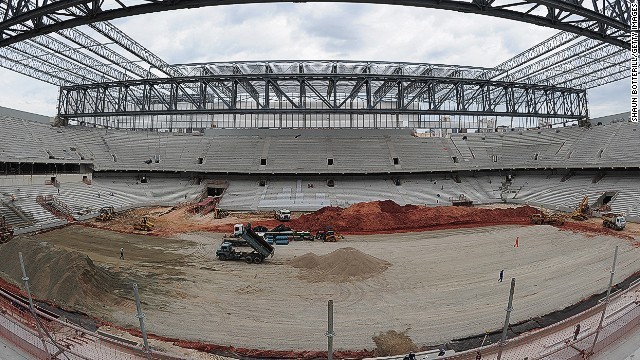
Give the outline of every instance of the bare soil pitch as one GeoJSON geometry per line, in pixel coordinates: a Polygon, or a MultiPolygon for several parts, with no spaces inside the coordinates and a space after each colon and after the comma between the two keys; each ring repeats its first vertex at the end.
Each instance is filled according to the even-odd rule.
{"type": "MultiPolygon", "coordinates": [[[[117,280],[118,289],[107,291],[118,296],[117,302],[108,297],[81,304],[80,309],[121,326],[137,328],[133,298],[126,285],[131,281],[139,282],[148,331],[159,335],[216,344],[259,349],[287,349],[321,350],[326,347],[326,302],[333,298],[335,309],[335,348],[355,350],[374,347],[371,336],[391,329],[406,332],[419,345],[434,344],[499,328],[503,322],[510,277],[517,278],[512,323],[518,322],[563,308],[606,288],[615,245],[620,246],[615,282],[620,281],[640,269],[640,250],[629,240],[604,235],[586,236],[548,226],[501,226],[382,235],[350,236],[338,243],[299,242],[277,247],[275,256],[260,265],[249,265],[242,262],[222,262],[214,258],[215,249],[220,243],[221,234],[203,233],[183,234],[171,239],[124,234],[78,226],[73,226],[39,235],[35,239],[48,242],[59,249],[76,251],[89,257],[95,265],[117,280]],[[334,281],[320,277],[310,278],[307,269],[294,267],[295,259],[312,252],[320,257],[347,246],[390,265],[365,280],[334,281]],[[505,269],[505,283],[497,282],[499,269],[505,269]],[[119,260],[119,247],[125,247],[125,260],[119,260]],[[513,247],[516,236],[520,239],[518,248],[513,247]]],[[[35,263],[29,274],[35,285],[44,270],[35,255],[28,260],[35,263]]],[[[17,238],[0,249],[5,254],[24,238],[17,238]]],[[[43,288],[34,288],[37,297],[52,296],[43,288]]],[[[80,282],[78,286],[99,286],[80,282]]]]}

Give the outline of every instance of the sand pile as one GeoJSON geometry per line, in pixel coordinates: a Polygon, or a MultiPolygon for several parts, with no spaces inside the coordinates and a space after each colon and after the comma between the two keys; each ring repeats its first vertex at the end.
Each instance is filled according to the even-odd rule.
{"type": "Polygon", "coordinates": [[[304,215],[291,221],[289,226],[296,229],[315,231],[331,226],[339,233],[356,234],[414,231],[420,231],[433,229],[452,228],[485,225],[512,224],[529,224],[529,215],[538,212],[535,208],[527,206],[514,208],[494,209],[446,206],[438,207],[430,207],[411,205],[401,206],[391,200],[355,204],[345,209],[337,207],[325,207],[313,213],[304,215]]]}
{"type": "Polygon", "coordinates": [[[310,253],[297,257],[290,261],[291,266],[302,269],[300,277],[305,280],[313,282],[347,282],[367,279],[383,272],[391,265],[388,262],[364,253],[351,247],[346,247],[334,251],[328,254],[320,256],[310,253]]]}
{"type": "Polygon", "coordinates": [[[128,290],[129,286],[124,280],[105,270],[95,265],[89,257],[79,252],[57,248],[48,243],[25,237],[18,237],[7,243],[0,245],[0,275],[10,282],[22,285],[22,276],[18,253],[22,252],[31,290],[34,297],[41,299],[47,299],[64,308],[82,311],[87,311],[103,303],[118,303],[121,299],[115,294],[120,290],[128,290]]]}

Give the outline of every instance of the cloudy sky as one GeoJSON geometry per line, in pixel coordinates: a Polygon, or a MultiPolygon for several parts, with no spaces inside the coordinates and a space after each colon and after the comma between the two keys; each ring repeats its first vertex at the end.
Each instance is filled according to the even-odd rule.
{"type": "MultiPolygon", "coordinates": [[[[211,7],[189,10],[181,10],[119,19],[111,22],[170,64],[216,61],[267,60],[359,60],[417,62],[493,67],[556,33],[556,30],[486,16],[438,10],[397,6],[337,3],[278,3],[211,7]]],[[[0,68],[0,105],[50,116],[55,116],[58,90],[55,86],[0,68]]],[[[629,81],[619,81],[589,91],[590,116],[595,117],[629,111],[629,81]]]]}

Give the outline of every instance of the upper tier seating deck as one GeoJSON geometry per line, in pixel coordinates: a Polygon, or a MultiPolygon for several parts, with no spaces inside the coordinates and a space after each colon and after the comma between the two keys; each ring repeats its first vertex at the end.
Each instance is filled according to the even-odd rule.
{"type": "Polygon", "coordinates": [[[216,129],[206,133],[183,134],[74,127],[60,128],[7,117],[0,119],[7,137],[0,145],[0,159],[7,161],[28,161],[44,163],[92,163],[96,171],[192,171],[197,172],[286,174],[297,173],[372,174],[494,169],[636,167],[640,166],[640,152],[636,151],[640,138],[639,124],[619,123],[586,129],[576,127],[515,131],[503,133],[479,133],[453,134],[450,139],[413,137],[408,131],[370,130],[310,130],[298,131],[289,129],[277,131],[260,129],[227,131],[216,129]]]}

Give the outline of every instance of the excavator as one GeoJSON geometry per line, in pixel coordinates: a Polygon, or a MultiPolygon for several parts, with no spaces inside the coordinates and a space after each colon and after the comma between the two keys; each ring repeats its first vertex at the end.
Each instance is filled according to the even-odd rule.
{"type": "Polygon", "coordinates": [[[589,202],[588,195],[585,195],[581,201],[577,206],[574,211],[571,215],[571,218],[575,220],[582,221],[587,220],[592,214],[592,210],[589,205],[589,202]]]}
{"type": "Polygon", "coordinates": [[[134,229],[141,231],[145,231],[148,232],[153,230],[154,224],[148,217],[149,216],[145,216],[141,218],[139,222],[134,225],[134,229]]]}

